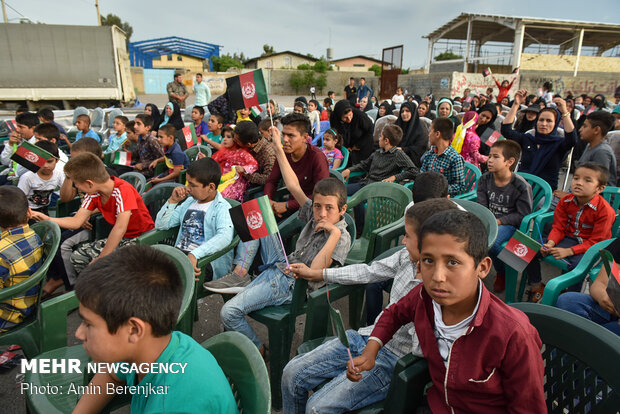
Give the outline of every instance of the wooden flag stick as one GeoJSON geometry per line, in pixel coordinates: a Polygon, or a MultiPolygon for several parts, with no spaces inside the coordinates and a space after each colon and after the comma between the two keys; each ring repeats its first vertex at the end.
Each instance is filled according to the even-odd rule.
{"type": "Polygon", "coordinates": [[[290,265],[283,243],[280,232],[279,231],[277,232],[280,243],[281,243],[282,251],[284,255],[287,266],[287,269],[290,269],[290,265]]]}

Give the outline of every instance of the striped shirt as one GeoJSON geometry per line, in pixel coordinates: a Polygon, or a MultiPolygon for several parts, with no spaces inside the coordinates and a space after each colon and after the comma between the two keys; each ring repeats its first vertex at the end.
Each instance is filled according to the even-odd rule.
{"type": "MultiPolygon", "coordinates": [[[[13,286],[28,279],[39,269],[43,262],[43,255],[44,251],[41,239],[28,225],[22,225],[4,230],[0,236],[0,289],[13,286]]],[[[3,332],[22,322],[24,318],[30,315],[33,311],[38,298],[39,286],[37,285],[30,289],[0,303],[0,332],[3,332]]]]}
{"type": "MultiPolygon", "coordinates": [[[[356,264],[338,268],[323,269],[323,278],[328,283],[338,283],[343,285],[364,284],[378,282],[393,279],[393,284],[390,294],[390,301],[388,307],[397,302],[422,281],[416,278],[416,267],[410,259],[408,252],[405,248],[384,259],[375,261],[369,265],[363,264],[356,264]]],[[[392,339],[384,346],[399,358],[411,352],[417,340],[412,322],[400,327],[392,339]]],[[[359,329],[358,333],[363,336],[370,336],[374,325],[359,329]]],[[[383,315],[383,311],[376,318],[375,323],[383,315]]]]}
{"type": "Polygon", "coordinates": [[[349,172],[363,171],[368,173],[367,177],[360,182],[365,183],[370,183],[380,181],[395,175],[396,181],[408,179],[415,179],[419,173],[418,169],[404,151],[394,146],[388,150],[380,149],[373,152],[368,158],[349,168],[349,172]]]}
{"type": "Polygon", "coordinates": [[[445,176],[449,184],[448,192],[450,196],[455,196],[466,192],[464,176],[465,177],[464,159],[454,148],[450,146],[441,154],[437,156],[437,148],[433,145],[430,150],[426,151],[422,158],[422,164],[420,172],[433,171],[441,173],[445,176]]]}

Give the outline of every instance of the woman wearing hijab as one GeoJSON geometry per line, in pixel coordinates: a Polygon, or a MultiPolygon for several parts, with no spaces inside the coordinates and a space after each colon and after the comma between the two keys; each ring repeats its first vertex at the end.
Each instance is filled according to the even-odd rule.
{"type": "Polygon", "coordinates": [[[144,113],[150,115],[151,115],[153,122],[153,126],[152,131],[158,131],[161,121],[161,116],[158,107],[154,104],[150,103],[145,106],[144,113]]]}
{"type": "Polygon", "coordinates": [[[375,122],[379,119],[384,116],[393,114],[393,106],[387,101],[385,101],[379,105],[377,115],[375,122]]]}
{"type": "Polygon", "coordinates": [[[357,164],[369,157],[373,150],[373,122],[366,114],[357,108],[352,107],[349,101],[345,100],[337,102],[330,117],[330,125],[343,137],[343,145],[349,149],[351,161],[351,165],[357,164]]]}
{"type": "Polygon", "coordinates": [[[516,122],[514,127],[515,131],[523,133],[535,128],[536,123],[538,114],[540,112],[540,108],[536,105],[532,105],[520,111],[523,113],[522,118],[516,122]]]}
{"type": "Polygon", "coordinates": [[[524,102],[527,94],[527,90],[520,90],[515,95],[513,105],[505,118],[501,128],[502,136],[515,141],[521,145],[522,153],[520,171],[535,175],[547,181],[553,190],[557,189],[559,170],[566,155],[575,144],[577,139],[576,131],[566,107],[565,100],[556,97],[554,101],[558,109],[552,108],[545,108],[540,111],[534,134],[516,132],[511,126],[522,102],[524,102]],[[558,134],[557,129],[561,118],[565,122],[564,137],[558,134]]]}
{"type": "Polygon", "coordinates": [[[400,106],[399,116],[395,123],[403,130],[403,136],[399,146],[411,159],[418,169],[421,167],[421,157],[428,148],[429,141],[428,137],[423,128],[420,121],[416,102],[405,102],[400,106]]]}
{"type": "Polygon", "coordinates": [[[159,127],[169,124],[173,125],[178,132],[184,127],[184,123],[181,116],[180,108],[177,104],[172,102],[168,102],[165,107],[163,112],[164,116],[163,122],[159,123],[159,127]]]}
{"type": "Polygon", "coordinates": [[[450,119],[453,123],[453,132],[455,132],[457,127],[460,123],[458,119],[453,116],[453,103],[451,99],[444,97],[439,100],[437,110],[437,117],[445,117],[450,119]]]}
{"type": "MultiPolygon", "coordinates": [[[[484,143],[496,129],[494,125],[498,115],[496,104],[489,103],[478,110],[478,115],[479,115],[475,132],[479,137],[482,143],[484,143]]],[[[480,153],[483,155],[488,156],[490,152],[490,147],[485,144],[480,146],[480,153]]]]}

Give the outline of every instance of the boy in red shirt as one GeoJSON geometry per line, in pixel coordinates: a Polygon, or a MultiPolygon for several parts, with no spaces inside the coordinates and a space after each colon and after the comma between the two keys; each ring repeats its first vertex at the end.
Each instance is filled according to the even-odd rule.
{"type": "MultiPolygon", "coordinates": [[[[609,178],[609,172],[605,166],[591,162],[581,163],[575,171],[571,185],[572,193],[560,198],[554,213],[553,227],[540,251],[540,255],[545,256],[551,254],[556,260],[563,260],[568,263],[568,271],[575,268],[588,248],[597,243],[612,238],[611,229],[616,217],[615,211],[600,194],[604,189],[609,178]]],[[[529,301],[536,302],[541,301],[544,290],[541,275],[539,255],[525,269],[531,286],[529,301]]]]}
{"type": "Polygon", "coordinates": [[[512,412],[535,413],[546,412],[543,384],[544,368],[540,350],[541,342],[537,331],[522,312],[505,304],[487,290],[481,280],[487,276],[492,263],[487,254],[487,233],[482,222],[473,214],[458,210],[450,210],[437,213],[424,222],[420,230],[418,242],[420,253],[418,267],[423,283],[414,288],[400,300],[386,309],[379,319],[362,354],[347,364],[347,377],[353,381],[362,380],[364,371],[373,370],[378,352],[401,326],[413,321],[419,341],[419,349],[427,359],[433,385],[427,390],[428,405],[433,413],[467,412],[488,414],[512,412]]]}
{"type": "Polygon", "coordinates": [[[107,222],[113,226],[108,238],[99,240],[81,245],[71,256],[70,260],[78,274],[90,263],[113,252],[117,247],[121,247],[135,242],[135,238],[145,232],[154,228],[154,223],[141,197],[135,188],[125,181],[116,177],[110,177],[101,159],[90,153],[81,153],[68,161],[64,168],[66,176],[72,180],[76,188],[86,194],[81,207],[73,217],[53,218],[34,211],[32,217],[37,220],[50,220],[56,222],[60,227],[70,229],[78,229],[89,219],[93,211],[98,210],[107,222]]]}

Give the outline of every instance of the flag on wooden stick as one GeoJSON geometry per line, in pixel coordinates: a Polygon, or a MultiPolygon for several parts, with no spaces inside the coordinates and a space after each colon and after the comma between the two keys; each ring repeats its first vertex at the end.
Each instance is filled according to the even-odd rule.
{"type": "Polygon", "coordinates": [[[541,247],[541,244],[518,230],[513,235],[504,248],[500,252],[497,257],[507,265],[521,273],[534,258],[541,247]]]}
{"type": "Polygon", "coordinates": [[[35,145],[31,144],[28,141],[24,141],[11,156],[10,159],[30,170],[36,173],[46,162],[54,157],[51,153],[35,145]]]}
{"type": "Polygon", "coordinates": [[[483,73],[483,77],[487,77],[491,75],[492,75],[492,73],[490,67],[487,67],[484,71],[483,69],[482,75],[483,73]]]}
{"type": "Polygon", "coordinates": [[[267,90],[261,68],[257,70],[226,79],[229,103],[231,110],[237,110],[245,108],[251,108],[268,102],[268,97],[267,90]]]}

